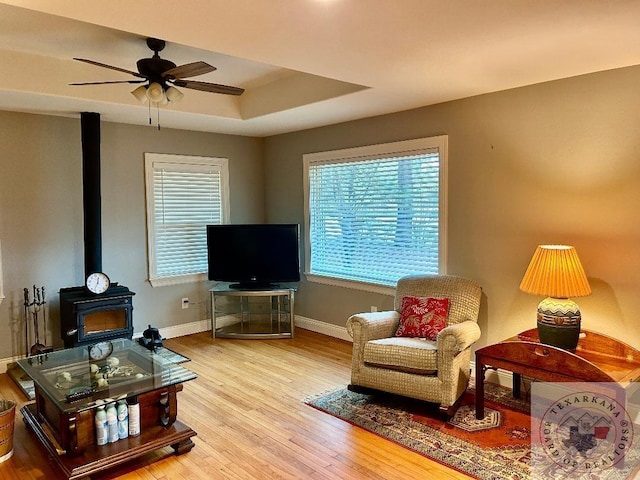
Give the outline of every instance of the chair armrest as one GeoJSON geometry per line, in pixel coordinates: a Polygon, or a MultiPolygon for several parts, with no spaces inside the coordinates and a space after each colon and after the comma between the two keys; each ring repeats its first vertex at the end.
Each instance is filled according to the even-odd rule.
{"type": "Polygon", "coordinates": [[[347,321],[347,331],[354,341],[365,343],[370,340],[392,337],[395,333],[399,322],[400,314],[395,311],[383,311],[381,312],[369,312],[352,315],[347,321]]]}
{"type": "Polygon", "coordinates": [[[437,337],[438,350],[459,352],[468,348],[480,338],[481,332],[479,327],[476,322],[469,320],[456,324],[450,325],[442,330],[437,337]]]}

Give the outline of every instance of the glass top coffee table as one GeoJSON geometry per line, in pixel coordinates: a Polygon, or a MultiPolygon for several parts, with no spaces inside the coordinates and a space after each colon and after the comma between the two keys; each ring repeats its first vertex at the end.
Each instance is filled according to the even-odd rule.
{"type": "Polygon", "coordinates": [[[191,439],[197,433],[177,420],[177,392],[182,390],[184,382],[195,379],[197,375],[182,366],[172,362],[162,355],[158,355],[128,339],[117,339],[109,342],[66,349],[19,360],[18,364],[35,383],[35,403],[27,404],[22,410],[25,421],[59,465],[69,479],[81,478],[169,445],[179,454],[190,451],[194,445],[191,439]],[[137,398],[140,408],[141,435],[100,446],[96,444],[95,414],[98,400],[137,398]]]}

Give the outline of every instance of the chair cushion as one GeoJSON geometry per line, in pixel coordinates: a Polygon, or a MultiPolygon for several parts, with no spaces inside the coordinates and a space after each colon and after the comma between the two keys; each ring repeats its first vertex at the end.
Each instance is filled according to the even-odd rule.
{"type": "Polygon", "coordinates": [[[395,336],[408,337],[422,337],[431,340],[436,340],[438,333],[446,327],[449,308],[449,298],[441,298],[405,296],[402,301],[399,325],[395,336]]]}
{"type": "Polygon", "coordinates": [[[363,356],[364,361],[367,365],[413,373],[426,375],[435,374],[437,371],[437,349],[436,342],[422,338],[393,337],[369,341],[365,344],[363,356]]]}

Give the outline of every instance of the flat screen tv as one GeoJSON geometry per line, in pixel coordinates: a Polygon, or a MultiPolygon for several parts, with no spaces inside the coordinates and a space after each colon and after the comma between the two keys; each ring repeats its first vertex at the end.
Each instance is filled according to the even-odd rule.
{"type": "Polygon", "coordinates": [[[253,289],[258,288],[271,288],[279,283],[300,281],[299,244],[299,224],[224,224],[224,225],[207,225],[208,267],[208,278],[213,281],[232,282],[231,288],[253,289]]]}

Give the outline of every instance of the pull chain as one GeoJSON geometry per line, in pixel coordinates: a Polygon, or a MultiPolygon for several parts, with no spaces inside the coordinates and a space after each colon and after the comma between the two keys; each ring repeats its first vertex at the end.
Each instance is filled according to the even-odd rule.
{"type": "Polygon", "coordinates": [[[161,128],[160,123],[159,102],[150,102],[148,103],[149,113],[149,123],[150,127],[152,125],[152,121],[151,104],[154,103],[156,107],[157,111],[157,129],[160,130],[161,128]]]}

